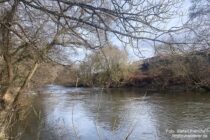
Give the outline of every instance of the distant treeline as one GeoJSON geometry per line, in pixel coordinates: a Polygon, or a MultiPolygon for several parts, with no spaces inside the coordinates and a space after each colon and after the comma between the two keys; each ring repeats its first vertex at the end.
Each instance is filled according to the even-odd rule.
{"type": "Polygon", "coordinates": [[[160,55],[140,61],[130,63],[127,58],[127,54],[121,50],[114,48],[109,48],[103,49],[103,52],[92,53],[88,57],[84,62],[77,65],[65,67],[63,66],[59,68],[54,67],[54,72],[46,72],[47,66],[42,67],[38,70],[37,77],[35,74],[34,79],[39,79],[40,73],[45,74],[46,79],[45,83],[42,79],[43,84],[49,83],[62,84],[67,86],[88,87],[108,87],[106,88],[115,87],[147,87],[157,89],[166,89],[174,87],[177,87],[185,89],[196,89],[200,88],[208,90],[210,89],[210,58],[208,50],[197,51],[183,54],[177,54],[173,55],[169,54],[160,55]],[[51,81],[46,75],[50,75],[51,81]]]}

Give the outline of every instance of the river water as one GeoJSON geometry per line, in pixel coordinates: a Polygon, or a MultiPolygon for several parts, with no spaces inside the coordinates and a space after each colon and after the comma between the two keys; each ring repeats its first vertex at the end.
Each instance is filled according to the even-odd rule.
{"type": "Polygon", "coordinates": [[[206,93],[179,93],[170,91],[162,93],[152,92],[148,92],[147,90],[135,89],[108,89],[108,90],[96,88],[70,88],[54,85],[49,85],[41,90],[35,101],[36,107],[41,113],[41,117],[39,122],[29,124],[25,135],[21,138],[25,140],[31,139],[30,140],[36,139],[47,140],[123,140],[151,140],[190,139],[210,139],[210,94],[206,93]],[[39,127],[38,132],[34,127],[39,127]],[[34,130],[39,133],[35,135],[34,130]]]}

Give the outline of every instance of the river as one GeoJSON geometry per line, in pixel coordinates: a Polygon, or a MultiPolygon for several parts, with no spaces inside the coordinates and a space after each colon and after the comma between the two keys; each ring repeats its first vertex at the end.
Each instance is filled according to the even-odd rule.
{"type": "Polygon", "coordinates": [[[150,92],[140,89],[111,89],[89,88],[71,88],[55,85],[50,85],[40,90],[39,94],[35,100],[36,109],[38,109],[41,114],[39,123],[30,123],[22,139],[27,140],[37,139],[37,133],[35,136],[35,127],[39,126],[38,133],[39,139],[44,140],[126,140],[157,140],[180,139],[210,139],[210,118],[210,94],[206,93],[182,93],[165,91],[164,93],[150,92]]]}

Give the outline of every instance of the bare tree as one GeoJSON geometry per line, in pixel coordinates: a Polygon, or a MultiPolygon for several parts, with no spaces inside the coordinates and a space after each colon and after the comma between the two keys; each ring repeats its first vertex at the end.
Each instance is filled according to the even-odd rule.
{"type": "Polygon", "coordinates": [[[128,58],[128,54],[123,50],[121,50],[115,46],[111,45],[110,45],[103,48],[102,49],[88,55],[86,61],[80,65],[80,78],[81,82],[85,85],[94,86],[99,86],[114,87],[121,86],[128,76],[130,72],[131,74],[132,69],[131,65],[129,63],[128,58]]]}
{"type": "MultiPolygon", "coordinates": [[[[166,28],[165,24],[172,18],[177,15],[176,10],[181,1],[177,1],[169,0],[165,1],[141,0],[80,0],[76,1],[56,0],[4,0],[0,2],[0,9],[1,13],[0,18],[0,28],[1,56],[3,56],[3,67],[1,70],[1,84],[1,98],[15,87],[20,87],[15,96],[14,102],[16,102],[21,92],[26,88],[28,83],[31,79],[39,64],[47,60],[55,60],[49,53],[54,47],[69,47],[73,49],[80,48],[85,48],[93,50],[101,47],[114,37],[127,45],[128,44],[139,47],[137,43],[144,41],[170,44],[172,43],[164,40],[164,35],[169,34],[181,29],[182,28],[166,28]]],[[[179,44],[181,42],[175,42],[179,44]]]]}
{"type": "Polygon", "coordinates": [[[189,10],[189,15],[190,21],[188,25],[188,26],[191,30],[190,34],[192,34],[189,37],[191,36],[191,38],[195,43],[195,47],[203,49],[205,49],[210,47],[209,36],[210,38],[210,32],[208,32],[210,28],[210,1],[208,0],[199,0],[201,1],[196,0],[192,0],[192,5],[189,10]]]}

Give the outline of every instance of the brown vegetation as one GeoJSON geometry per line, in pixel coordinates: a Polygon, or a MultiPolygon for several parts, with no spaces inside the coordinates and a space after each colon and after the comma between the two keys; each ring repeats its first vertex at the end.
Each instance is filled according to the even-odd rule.
{"type": "Polygon", "coordinates": [[[80,64],[79,73],[80,84],[88,86],[93,86],[114,87],[118,87],[123,85],[128,76],[135,69],[129,64],[128,60],[128,56],[127,53],[123,50],[118,49],[116,46],[108,46],[106,47],[93,53],[88,56],[86,61],[80,64]]]}
{"type": "MultiPolygon", "coordinates": [[[[178,54],[174,56],[169,55],[164,57],[154,57],[150,59],[146,59],[148,60],[146,62],[149,68],[147,70],[141,71],[138,72],[131,76],[131,84],[130,85],[140,86],[144,85],[145,86],[153,87],[159,89],[163,89],[173,87],[173,86],[182,87],[186,89],[190,89],[201,88],[208,90],[210,89],[210,80],[210,76],[209,72],[210,68],[210,64],[209,60],[208,51],[206,51],[203,53],[198,53],[202,51],[196,51],[195,53],[191,52],[187,54],[184,55],[178,54]]],[[[141,65],[142,67],[145,65],[141,65]]]]}

